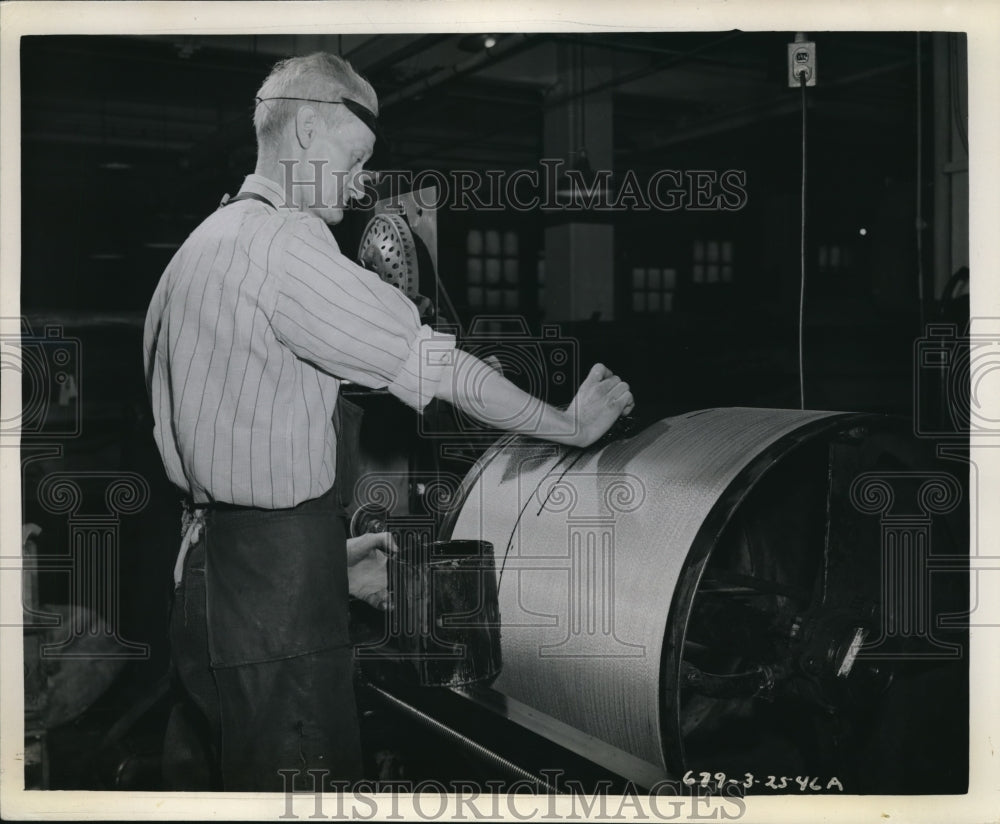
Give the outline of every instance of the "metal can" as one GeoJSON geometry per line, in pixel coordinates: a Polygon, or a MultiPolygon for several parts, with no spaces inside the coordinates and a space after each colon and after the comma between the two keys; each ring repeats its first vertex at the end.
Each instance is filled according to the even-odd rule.
{"type": "Polygon", "coordinates": [[[500,621],[493,544],[480,540],[453,540],[424,543],[404,548],[390,556],[388,564],[388,584],[392,614],[390,622],[393,639],[402,658],[413,663],[419,683],[424,686],[455,686],[492,681],[501,670],[500,621]]]}

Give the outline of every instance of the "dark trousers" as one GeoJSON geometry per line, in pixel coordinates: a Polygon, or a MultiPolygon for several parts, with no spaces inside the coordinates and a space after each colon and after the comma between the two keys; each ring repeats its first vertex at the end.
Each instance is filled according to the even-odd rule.
{"type": "Polygon", "coordinates": [[[331,779],[360,779],[362,768],[359,727],[353,689],[353,651],[348,640],[346,542],[340,507],[332,493],[289,510],[210,510],[199,542],[190,550],[171,613],[171,640],[176,671],[191,700],[206,718],[214,757],[220,768],[222,789],[229,791],[282,791],[294,785],[312,789],[312,778],[306,770],[327,770],[331,779]]]}

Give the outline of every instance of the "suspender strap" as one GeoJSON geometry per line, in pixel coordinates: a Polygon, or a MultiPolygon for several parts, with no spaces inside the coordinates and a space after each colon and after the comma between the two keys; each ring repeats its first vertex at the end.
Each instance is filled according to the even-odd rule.
{"type": "Polygon", "coordinates": [[[251,199],[259,201],[276,210],[278,209],[269,199],[259,194],[252,192],[243,192],[231,198],[225,196],[220,203],[220,208],[241,200],[246,200],[251,199]]]}

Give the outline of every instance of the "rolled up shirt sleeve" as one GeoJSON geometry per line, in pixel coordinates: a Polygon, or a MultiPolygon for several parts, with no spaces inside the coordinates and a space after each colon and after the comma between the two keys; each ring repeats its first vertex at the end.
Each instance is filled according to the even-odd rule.
{"type": "Polygon", "coordinates": [[[455,346],[454,336],[436,332],[421,322],[415,304],[401,292],[346,257],[318,218],[300,218],[276,252],[281,258],[268,264],[277,276],[271,322],[277,339],[300,357],[333,376],[373,388],[383,388],[419,412],[434,397],[447,366],[453,362],[455,346]]]}

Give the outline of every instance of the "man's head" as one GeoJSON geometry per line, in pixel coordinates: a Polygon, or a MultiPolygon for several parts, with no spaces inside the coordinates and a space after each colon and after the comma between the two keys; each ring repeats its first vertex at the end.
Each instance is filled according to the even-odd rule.
{"type": "Polygon", "coordinates": [[[333,54],[318,53],[307,56],[291,58],[277,63],[258,91],[254,120],[258,146],[257,170],[282,184],[295,204],[316,214],[329,223],[340,222],[348,199],[362,192],[361,172],[374,147],[375,137],[371,125],[379,105],[374,90],[345,60],[333,54]],[[290,186],[292,181],[308,181],[307,185],[290,186]]]}

